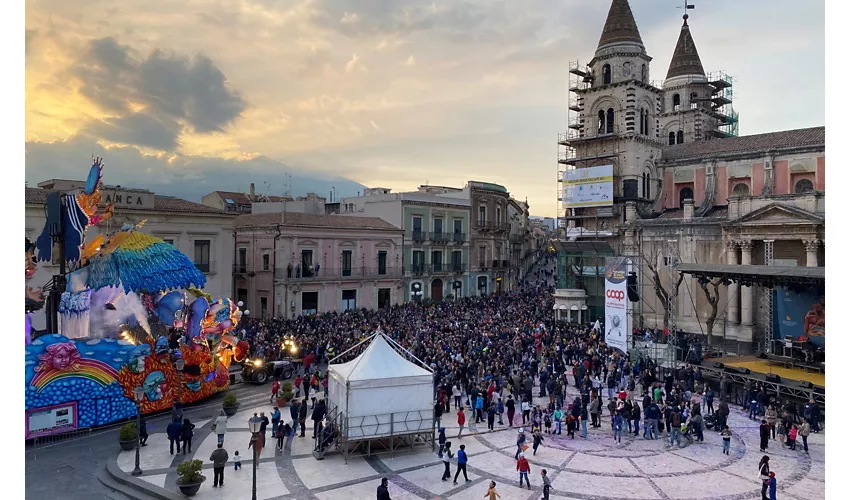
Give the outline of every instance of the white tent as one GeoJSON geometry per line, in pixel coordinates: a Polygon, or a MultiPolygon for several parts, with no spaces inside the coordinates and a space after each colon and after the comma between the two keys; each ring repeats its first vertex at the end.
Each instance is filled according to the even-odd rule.
{"type": "Polygon", "coordinates": [[[329,380],[328,384],[329,406],[345,417],[348,439],[368,439],[431,430],[433,423],[434,389],[432,372],[406,359],[394,348],[382,333],[374,335],[369,347],[354,360],[344,363],[330,365],[328,369],[329,380]]]}

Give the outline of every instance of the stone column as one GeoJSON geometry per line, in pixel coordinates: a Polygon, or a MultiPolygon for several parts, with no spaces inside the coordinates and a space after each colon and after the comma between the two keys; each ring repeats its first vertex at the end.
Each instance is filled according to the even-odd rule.
{"type": "MultiPolygon", "coordinates": [[[[741,324],[745,326],[753,326],[753,288],[750,286],[741,286],[741,324]]],[[[745,241],[741,243],[741,265],[751,265],[751,253],[753,245],[751,241],[745,241]]]]}
{"type": "MultiPolygon", "coordinates": [[[[736,324],[740,324],[739,307],[739,284],[733,282],[727,286],[728,304],[728,319],[729,323],[736,324]]],[[[729,265],[738,265],[738,258],[737,254],[738,246],[737,242],[730,240],[726,242],[726,252],[727,250],[726,263],[729,265]]]]}
{"type": "Polygon", "coordinates": [[[820,243],[820,241],[816,239],[811,240],[802,240],[805,246],[806,252],[806,267],[818,267],[818,255],[817,255],[820,243]]]}

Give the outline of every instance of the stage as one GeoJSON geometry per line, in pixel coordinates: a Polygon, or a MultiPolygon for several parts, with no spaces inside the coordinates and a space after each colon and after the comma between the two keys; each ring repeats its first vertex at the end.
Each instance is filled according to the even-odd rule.
{"type": "Polygon", "coordinates": [[[802,369],[783,367],[781,363],[761,359],[751,356],[746,357],[729,357],[717,359],[718,358],[711,359],[711,361],[724,363],[726,366],[750,369],[752,373],[765,374],[774,374],[779,376],[784,381],[807,381],[817,386],[825,387],[825,373],[812,373],[802,369]]]}

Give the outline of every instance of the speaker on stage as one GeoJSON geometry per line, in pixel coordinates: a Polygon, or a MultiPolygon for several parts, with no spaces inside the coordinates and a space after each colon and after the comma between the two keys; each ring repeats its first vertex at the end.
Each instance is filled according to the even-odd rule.
{"type": "Polygon", "coordinates": [[[724,369],[725,366],[724,363],[720,362],[714,362],[712,366],[713,368],[718,369],[724,369]]]}
{"type": "Polygon", "coordinates": [[[768,359],[768,355],[764,352],[763,352],[759,354],[758,358],[761,359],[768,359]]]}
{"type": "Polygon", "coordinates": [[[814,385],[811,382],[807,381],[799,381],[799,386],[806,389],[812,389],[814,385]]]}
{"type": "Polygon", "coordinates": [[[778,375],[774,374],[766,374],[764,379],[768,382],[777,383],[781,383],[781,379],[778,375]]]}
{"type": "Polygon", "coordinates": [[[638,291],[637,277],[635,272],[629,272],[627,275],[627,294],[630,302],[640,302],[640,295],[638,291]]]}
{"type": "Polygon", "coordinates": [[[730,373],[742,375],[749,375],[750,373],[750,369],[737,367],[725,366],[724,369],[725,372],[730,373]]]}

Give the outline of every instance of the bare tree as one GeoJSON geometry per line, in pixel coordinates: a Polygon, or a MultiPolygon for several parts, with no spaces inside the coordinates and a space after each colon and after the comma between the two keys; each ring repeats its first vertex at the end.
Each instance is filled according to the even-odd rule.
{"type": "Polygon", "coordinates": [[[722,279],[716,278],[710,280],[704,279],[698,279],[698,283],[705,295],[710,307],[710,313],[705,322],[706,326],[706,330],[707,342],[709,346],[713,345],[712,334],[716,322],[718,311],[718,305],[720,296],[719,289],[719,285],[724,284],[722,279]]]}
{"type": "Polygon", "coordinates": [[[665,329],[669,327],[670,316],[671,312],[670,309],[671,299],[674,301],[678,299],[679,289],[684,277],[681,272],[676,282],[669,291],[663,285],[656,265],[660,251],[655,254],[656,259],[649,259],[644,256],[647,263],[648,268],[652,274],[653,286],[656,297],[661,301],[664,312],[663,321],[663,325],[665,329]]]}

